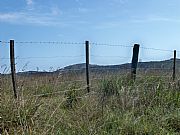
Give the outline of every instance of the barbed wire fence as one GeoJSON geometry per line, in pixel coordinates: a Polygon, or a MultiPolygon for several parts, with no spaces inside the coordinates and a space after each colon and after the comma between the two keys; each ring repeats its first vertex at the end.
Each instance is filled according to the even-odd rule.
{"type": "MultiPolygon", "coordinates": [[[[58,84],[71,84],[71,82],[80,82],[82,87],[80,88],[74,88],[74,90],[84,90],[86,89],[89,94],[91,88],[95,88],[91,84],[92,81],[101,80],[103,75],[109,75],[119,71],[121,76],[126,76],[127,73],[130,73],[131,77],[129,77],[135,81],[136,77],[140,77],[151,74],[151,76],[158,76],[172,78],[174,81],[176,77],[176,59],[177,55],[180,51],[154,48],[141,47],[140,45],[136,44],[134,46],[130,46],[118,44],[114,44],[92,43],[88,41],[84,42],[73,42],[45,41],[40,41],[36,42],[32,41],[18,41],[10,40],[10,42],[0,41],[1,45],[6,47],[9,43],[10,57],[0,57],[0,61],[8,61],[11,63],[1,65],[2,74],[10,74],[12,79],[13,89],[14,93],[14,97],[17,98],[17,82],[16,78],[17,78],[22,74],[24,78],[28,78],[29,75],[42,75],[44,74],[47,78],[45,82],[44,80],[38,79],[38,83],[47,83],[52,83],[54,88],[55,92],[49,93],[44,93],[44,95],[48,95],[66,92],[70,90],[58,91],[58,84]],[[16,49],[15,51],[15,46],[23,46],[26,45],[40,45],[47,46],[51,45],[54,47],[66,45],[64,46],[71,46],[83,48],[85,50],[84,54],[78,55],[66,55],[46,56],[42,57],[38,56],[20,57],[15,55],[16,49]],[[25,70],[28,65],[27,61],[22,68],[16,69],[17,65],[23,61],[36,60],[40,60],[42,64],[42,60],[47,60],[47,61],[55,59],[55,60],[60,59],[74,59],[77,58],[82,58],[85,60],[84,64],[75,65],[73,68],[69,66],[64,68],[61,67],[54,70],[53,66],[47,71],[40,71],[37,66],[36,71],[32,71],[28,74],[26,70],[25,70]],[[152,51],[164,53],[169,53],[173,56],[172,61],[165,65],[161,65],[155,66],[153,64],[153,60],[146,68],[141,60],[145,60],[144,57],[139,56],[139,50],[148,51],[152,51]],[[128,57],[116,55],[105,55],[90,53],[90,47],[94,47],[99,46],[105,47],[127,48],[133,50],[133,57],[128,57]],[[94,57],[94,58],[117,59],[127,59],[132,60],[130,63],[121,65],[107,66],[97,66],[91,65],[90,59],[94,57]],[[62,73],[67,75],[62,77],[62,73]],[[24,71],[27,74],[23,74],[24,71]],[[142,74],[136,74],[137,72],[142,74]],[[163,74],[158,74],[161,72],[163,74]],[[54,73],[54,76],[51,74],[54,73]]],[[[41,96],[42,94],[38,94],[41,96]]],[[[160,55],[160,53],[157,54],[160,55]]]]}

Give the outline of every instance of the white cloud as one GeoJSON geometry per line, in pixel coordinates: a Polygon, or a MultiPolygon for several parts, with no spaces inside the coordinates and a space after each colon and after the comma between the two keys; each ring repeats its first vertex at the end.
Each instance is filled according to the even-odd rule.
{"type": "Polygon", "coordinates": [[[109,29],[121,27],[122,25],[121,21],[109,21],[107,22],[103,22],[99,23],[94,26],[95,29],[109,29]]]}
{"type": "Polygon", "coordinates": [[[33,0],[26,0],[26,4],[29,6],[33,4],[33,0]]]}
{"type": "MultiPolygon", "coordinates": [[[[39,8],[35,8],[34,6],[33,0],[26,0],[27,4],[25,9],[15,12],[0,12],[0,22],[5,23],[15,24],[22,25],[32,25],[51,26],[55,26],[64,27],[76,25],[81,25],[87,23],[80,20],[75,20],[75,17],[71,16],[73,15],[66,14],[60,10],[58,6],[52,6],[48,9],[50,10],[44,10],[42,6],[42,9],[40,6],[42,5],[39,5],[39,8]],[[29,10],[32,6],[33,10],[29,10]],[[31,5],[32,3],[33,5],[31,5]]],[[[84,12],[87,10],[83,9],[78,9],[82,11],[80,12],[84,12]]]]}
{"type": "Polygon", "coordinates": [[[10,21],[16,20],[21,18],[22,16],[22,14],[20,13],[16,14],[18,13],[0,13],[0,21],[3,22],[4,21],[5,22],[9,20],[10,21]]]}
{"type": "Polygon", "coordinates": [[[173,18],[169,17],[157,16],[153,15],[155,16],[148,16],[143,18],[141,17],[142,18],[135,17],[132,21],[132,22],[137,23],[142,23],[157,22],[163,22],[176,23],[180,23],[180,18],[173,18]]]}
{"type": "Polygon", "coordinates": [[[53,26],[64,27],[68,27],[76,25],[85,25],[88,23],[85,21],[78,20],[73,22],[71,17],[66,18],[66,20],[63,20],[63,17],[59,17],[59,18],[53,16],[53,13],[44,13],[43,15],[39,13],[33,14],[25,12],[16,12],[14,13],[0,13],[0,22],[10,23],[10,24],[27,25],[32,25],[49,26],[53,26]]]}
{"type": "Polygon", "coordinates": [[[39,14],[34,15],[34,14],[19,12],[15,12],[17,13],[0,13],[0,22],[4,22],[16,24],[30,24],[43,25],[47,26],[48,25],[57,25],[57,21],[56,21],[52,18],[50,14],[49,15],[47,14],[44,16],[42,16],[39,14]]]}
{"type": "Polygon", "coordinates": [[[62,13],[62,11],[56,6],[54,7],[52,7],[51,10],[51,14],[57,16],[57,15],[61,15],[62,13]]]}
{"type": "Polygon", "coordinates": [[[81,13],[86,13],[90,11],[90,9],[84,8],[78,8],[78,11],[81,13]]]}
{"type": "Polygon", "coordinates": [[[127,3],[127,0],[109,0],[114,4],[123,4],[127,3]]]}

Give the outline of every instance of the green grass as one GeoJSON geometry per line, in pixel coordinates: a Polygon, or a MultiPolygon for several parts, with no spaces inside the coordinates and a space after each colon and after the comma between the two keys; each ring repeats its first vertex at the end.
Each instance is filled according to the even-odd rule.
{"type": "Polygon", "coordinates": [[[116,77],[111,76],[111,77],[97,81],[91,85],[97,87],[90,90],[94,92],[87,94],[85,88],[84,90],[76,91],[73,89],[78,89],[82,87],[83,83],[65,83],[59,84],[55,87],[54,85],[46,83],[45,84],[36,82],[36,84],[30,81],[26,85],[22,85],[19,88],[19,99],[17,100],[13,99],[13,94],[9,82],[2,79],[1,94],[0,122],[0,129],[3,135],[11,134],[26,135],[83,135],[159,135],[180,135],[180,86],[178,82],[172,82],[168,79],[157,77],[152,77],[138,78],[135,83],[131,81],[126,77],[116,77]],[[33,95],[36,95],[50,93],[58,91],[63,91],[65,90],[68,92],[37,97],[33,95]]]}

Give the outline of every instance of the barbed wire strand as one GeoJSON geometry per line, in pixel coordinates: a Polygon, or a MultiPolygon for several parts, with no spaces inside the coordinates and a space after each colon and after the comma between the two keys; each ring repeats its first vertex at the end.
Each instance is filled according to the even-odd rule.
{"type": "MultiPolygon", "coordinates": [[[[15,58],[16,60],[21,59],[48,59],[61,58],[72,58],[76,57],[74,58],[81,57],[85,57],[85,55],[78,55],[74,56],[59,56],[45,57],[18,57],[18,56],[15,58]]],[[[0,58],[1,59],[11,59],[9,57],[7,58],[0,58]]]]}
{"type": "Polygon", "coordinates": [[[11,42],[4,41],[0,41],[0,43],[3,43],[1,44],[5,43],[9,43],[11,42]]]}
{"type": "MultiPolygon", "coordinates": [[[[84,79],[81,79],[77,80],[63,81],[59,80],[59,82],[48,82],[48,84],[60,84],[73,83],[80,82],[85,83],[87,81],[84,79]]],[[[90,78],[90,81],[101,80],[103,80],[103,78],[90,78]]],[[[56,79],[55,81],[57,81],[56,79]]]]}
{"type": "MultiPolygon", "coordinates": [[[[17,41],[14,43],[21,44],[65,44],[76,45],[80,44],[78,45],[82,44],[80,45],[85,45],[85,41],[84,43],[80,42],[71,42],[55,41],[17,41]]],[[[90,44],[90,45],[103,46],[108,46],[121,47],[132,48],[133,46],[124,45],[120,44],[115,44],[101,43],[97,43],[93,42],[91,43],[90,44]]],[[[163,49],[155,48],[142,47],[140,46],[141,49],[152,50],[160,51],[164,51],[173,52],[174,50],[163,49]]],[[[0,42],[3,43],[9,43],[11,42],[1,41],[0,42]]],[[[177,52],[180,52],[178,49],[177,52]]]]}
{"type": "MultiPolygon", "coordinates": [[[[15,44],[55,44],[68,45],[83,45],[86,43],[78,42],[69,42],[55,41],[16,41],[15,44]]],[[[0,41],[2,43],[9,43],[11,42],[4,41],[0,41]]]]}
{"type": "MultiPolygon", "coordinates": [[[[94,70],[98,69],[96,70],[101,69],[108,69],[117,70],[115,69],[120,70],[131,70],[131,68],[129,67],[126,68],[122,67],[124,68],[120,67],[114,67],[116,68],[110,67],[101,67],[97,68],[99,67],[92,68],[94,67],[90,67],[89,69],[94,69],[94,70]]],[[[153,67],[149,67],[145,68],[138,67],[137,70],[144,69],[152,69],[166,70],[170,70],[173,68],[158,68],[154,67],[154,68],[153,67]]],[[[117,66],[119,66],[118,64],[117,66]]],[[[77,70],[78,70],[78,69],[77,68],[77,70]]],[[[80,70],[80,69],[79,68],[79,70],[80,70]]]]}
{"type": "MultiPolygon", "coordinates": [[[[75,58],[80,57],[85,57],[85,55],[78,55],[74,56],[59,56],[45,57],[18,57],[14,59],[48,59],[59,58],[63,57],[61,58],[72,58],[77,57],[75,58]]],[[[96,57],[104,57],[108,58],[106,57],[115,58],[121,58],[126,59],[127,58],[128,59],[132,57],[115,56],[107,56],[95,55],[91,55],[89,56],[96,57]]],[[[11,59],[9,58],[3,58],[1,57],[0,59],[11,59]]]]}
{"type": "Polygon", "coordinates": [[[157,48],[153,48],[143,47],[139,47],[142,49],[151,50],[160,51],[173,52],[175,51],[173,50],[161,49],[157,48]]]}
{"type": "Polygon", "coordinates": [[[40,97],[50,95],[57,94],[64,93],[72,91],[80,91],[86,89],[88,87],[84,87],[84,88],[75,89],[62,91],[58,91],[50,93],[45,93],[37,95],[35,95],[33,96],[40,97]]]}
{"type": "Polygon", "coordinates": [[[79,44],[83,45],[86,43],[76,42],[69,42],[55,41],[18,41],[14,43],[21,44],[65,44],[78,45],[79,44]]]}
{"type": "MultiPolygon", "coordinates": [[[[106,71],[106,72],[118,70],[123,73],[126,71],[127,72],[129,71],[130,73],[131,69],[132,68],[113,68],[109,67],[105,68],[101,67],[99,68],[95,68],[91,67],[93,68],[90,67],[89,69],[91,72],[95,72],[96,70],[104,72],[106,71]]],[[[79,72],[85,71],[86,68],[81,68],[83,69],[62,69],[50,71],[38,71],[38,73],[45,72],[50,74],[52,73],[53,75],[53,72],[59,72],[63,74],[63,73],[66,74],[66,73],[79,72]]],[[[160,71],[158,70],[166,71],[170,71],[174,68],[137,68],[137,71],[140,72],[146,72],[156,70],[160,71]]],[[[20,73],[22,72],[17,72],[20,73]]],[[[19,71],[21,71],[20,69],[19,71]]]]}
{"type": "MultiPolygon", "coordinates": [[[[65,92],[77,91],[75,92],[80,91],[87,89],[87,86],[82,87],[77,89],[66,90],[62,91],[58,91],[49,93],[45,93],[37,95],[34,95],[34,97],[41,97],[51,95],[58,94],[67,93],[65,92]]],[[[92,88],[97,88],[95,87],[89,87],[92,88]]],[[[87,93],[87,95],[89,94],[91,93],[87,93]]]]}
{"type": "MultiPolygon", "coordinates": [[[[81,99],[86,98],[91,95],[97,95],[97,92],[93,91],[92,91],[88,93],[83,95],[83,96],[70,97],[72,98],[70,99],[81,99]]],[[[36,95],[31,96],[33,97],[42,97],[56,94],[61,94],[59,93],[46,93],[48,94],[36,95]]],[[[68,97],[61,97],[62,100],[66,100],[70,98],[68,97]]]]}
{"type": "Polygon", "coordinates": [[[94,42],[90,43],[90,45],[93,44],[91,45],[102,46],[108,46],[121,47],[132,48],[134,46],[130,46],[118,44],[113,44],[99,43],[92,43],[94,42]]]}
{"type": "Polygon", "coordinates": [[[143,77],[166,77],[164,78],[168,77],[166,78],[172,77],[172,76],[168,74],[166,75],[149,75],[146,74],[142,75],[137,75],[135,76],[140,78],[143,77]]]}
{"type": "Polygon", "coordinates": [[[129,57],[119,56],[111,56],[99,55],[95,55],[91,54],[90,56],[95,57],[107,57],[105,58],[110,57],[111,58],[116,57],[114,58],[118,57],[116,58],[122,58],[126,59],[127,58],[128,59],[133,57],[129,57]]]}

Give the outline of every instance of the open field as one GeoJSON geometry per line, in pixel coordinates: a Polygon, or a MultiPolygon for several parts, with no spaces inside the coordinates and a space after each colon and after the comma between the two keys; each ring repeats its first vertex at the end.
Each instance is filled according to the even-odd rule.
{"type": "MultiPolygon", "coordinates": [[[[19,135],[54,135],[87,135],[137,135],[180,135],[180,81],[172,82],[171,78],[160,76],[153,76],[151,74],[137,78],[136,82],[132,82],[127,74],[119,75],[121,74],[107,74],[103,76],[95,74],[99,77],[91,80],[91,86],[90,93],[87,93],[85,86],[85,79],[84,74],[74,74],[72,73],[65,76],[61,75],[27,76],[17,76],[17,82],[19,94],[19,99],[15,100],[13,96],[10,76],[1,76],[0,85],[1,96],[0,125],[1,134],[6,135],[16,134],[19,135]],[[84,81],[77,81],[79,80],[84,80],[84,81]]],[[[93,79],[93,73],[91,77],[93,79]]]]}

